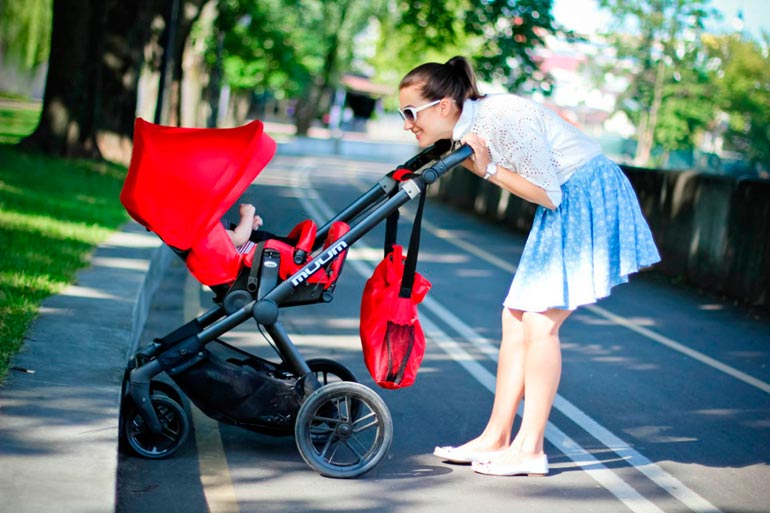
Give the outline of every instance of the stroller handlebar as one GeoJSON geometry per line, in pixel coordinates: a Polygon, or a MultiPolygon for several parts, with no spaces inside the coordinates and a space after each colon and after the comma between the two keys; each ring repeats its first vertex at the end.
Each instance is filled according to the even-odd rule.
{"type": "Polygon", "coordinates": [[[464,144],[456,150],[423,171],[422,176],[427,184],[435,183],[439,178],[471,156],[473,152],[472,148],[466,144],[464,144]]]}
{"type": "Polygon", "coordinates": [[[437,141],[432,145],[427,148],[407,161],[400,167],[415,171],[427,164],[439,158],[451,148],[452,141],[448,139],[442,139],[437,141]]]}

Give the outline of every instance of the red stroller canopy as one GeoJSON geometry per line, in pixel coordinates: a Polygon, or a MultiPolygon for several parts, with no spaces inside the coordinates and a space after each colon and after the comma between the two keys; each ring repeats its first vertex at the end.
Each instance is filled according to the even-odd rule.
{"type": "Polygon", "coordinates": [[[166,244],[181,250],[189,250],[199,238],[204,237],[243,193],[273,157],[276,150],[276,142],[264,132],[262,123],[255,120],[241,127],[220,129],[212,128],[182,128],[157,125],[138,118],[135,123],[133,151],[130,166],[119,198],[132,218],[159,236],[166,244]]]}

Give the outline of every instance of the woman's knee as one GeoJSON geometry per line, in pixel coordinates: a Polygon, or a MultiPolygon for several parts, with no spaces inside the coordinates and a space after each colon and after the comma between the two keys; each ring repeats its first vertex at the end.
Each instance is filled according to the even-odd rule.
{"type": "Polygon", "coordinates": [[[522,324],[526,339],[530,342],[547,339],[554,339],[558,340],[560,327],[572,311],[552,309],[544,312],[524,312],[522,316],[522,324]]]}
{"type": "Polygon", "coordinates": [[[506,308],[504,306],[502,313],[502,331],[503,339],[512,341],[519,344],[524,342],[524,335],[525,331],[522,316],[523,312],[506,308]]]}

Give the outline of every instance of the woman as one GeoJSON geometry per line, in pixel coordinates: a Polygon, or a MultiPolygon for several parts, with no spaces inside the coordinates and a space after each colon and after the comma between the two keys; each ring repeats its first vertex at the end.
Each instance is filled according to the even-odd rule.
{"type": "Polygon", "coordinates": [[[551,111],[538,104],[512,94],[482,95],[478,90],[474,72],[466,59],[456,56],[444,64],[426,63],[409,72],[399,84],[400,112],[404,120],[404,129],[413,132],[421,148],[447,138],[469,144],[475,153],[463,164],[469,171],[538,206],[527,242],[502,310],[502,339],[499,355],[494,405],[486,427],[479,436],[460,446],[437,447],[433,454],[449,462],[471,463],[474,471],[491,475],[547,475],[548,461],[544,451],[545,428],[561,375],[559,329],[574,309],[609,295],[612,286],[628,281],[628,275],[659,261],[659,256],[634,192],[621,170],[601,153],[599,145],[551,111]],[[511,441],[512,423],[526,391],[522,422],[515,437],[511,441]]]}

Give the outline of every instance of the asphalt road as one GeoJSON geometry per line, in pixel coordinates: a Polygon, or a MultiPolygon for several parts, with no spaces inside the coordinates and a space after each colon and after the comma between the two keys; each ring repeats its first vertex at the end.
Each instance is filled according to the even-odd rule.
{"type": "MultiPolygon", "coordinates": [[[[118,512],[368,512],[372,513],[505,512],[770,512],[770,322],[740,307],[645,274],[615,289],[611,297],[574,313],[562,328],[563,376],[548,428],[546,449],[552,466],[548,478],[491,477],[474,474],[467,466],[446,464],[431,456],[434,445],[460,444],[483,429],[492,402],[501,305],[525,239],[521,236],[430,200],[426,209],[418,268],[434,285],[420,312],[429,345],[415,386],[394,392],[375,387],[363,364],[358,336],[358,310],[363,285],[381,255],[383,230],[379,227],[352,247],[332,303],[282,309],[281,318],[304,357],[330,357],[348,366],[386,401],[393,418],[394,438],[389,454],[370,472],[355,480],[325,479],[304,463],[292,438],[275,438],[219,424],[192,408],[193,436],[172,458],[151,462],[124,453],[120,460],[117,496],[118,512]]],[[[294,158],[277,156],[246,194],[272,231],[283,234],[305,217],[324,222],[376,182],[394,165],[316,157],[294,158]]],[[[174,261],[155,299],[143,338],[145,342],[172,330],[209,303],[211,294],[189,279],[183,266],[174,261]]],[[[252,321],[224,337],[230,342],[268,357],[271,351],[252,321]]],[[[403,209],[399,239],[407,240],[412,202],[403,209]]]]}

